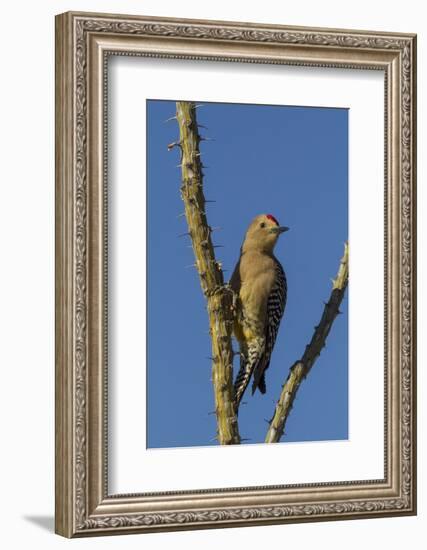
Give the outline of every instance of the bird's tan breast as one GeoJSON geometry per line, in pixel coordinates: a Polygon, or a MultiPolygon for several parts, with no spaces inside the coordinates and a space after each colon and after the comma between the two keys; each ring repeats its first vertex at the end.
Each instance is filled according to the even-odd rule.
{"type": "Polygon", "coordinates": [[[238,272],[233,276],[240,283],[235,290],[239,295],[244,311],[245,315],[256,319],[262,323],[265,321],[268,297],[274,284],[275,277],[274,260],[270,256],[256,252],[252,253],[249,252],[242,255],[239,264],[235,267],[238,272]]]}

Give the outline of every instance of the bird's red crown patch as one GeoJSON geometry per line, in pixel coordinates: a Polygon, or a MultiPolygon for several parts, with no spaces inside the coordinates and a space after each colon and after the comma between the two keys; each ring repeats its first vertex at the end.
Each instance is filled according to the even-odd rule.
{"type": "Polygon", "coordinates": [[[268,219],[272,221],[278,226],[279,226],[279,223],[275,217],[271,214],[268,214],[266,215],[267,219],[268,219]]]}

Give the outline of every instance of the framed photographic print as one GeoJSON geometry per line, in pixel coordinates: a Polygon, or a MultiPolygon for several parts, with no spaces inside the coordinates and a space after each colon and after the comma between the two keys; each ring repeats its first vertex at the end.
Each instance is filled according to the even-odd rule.
{"type": "Polygon", "coordinates": [[[415,197],[416,39],[415,35],[68,12],[56,19],[56,532],[67,537],[416,514],[415,331],[416,251],[415,197]]]}

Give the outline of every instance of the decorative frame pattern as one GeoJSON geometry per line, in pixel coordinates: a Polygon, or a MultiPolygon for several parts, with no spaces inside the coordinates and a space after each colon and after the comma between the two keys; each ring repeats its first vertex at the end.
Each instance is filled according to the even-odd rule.
{"type": "Polygon", "coordinates": [[[415,335],[416,279],[415,189],[416,39],[415,35],[287,27],[237,23],[78,13],[66,13],[56,17],[56,350],[56,533],[69,537],[118,533],[184,529],[412,514],[416,513],[415,335]],[[108,496],[106,480],[106,446],[105,297],[104,272],[106,259],[105,242],[105,173],[106,57],[112,54],[254,63],[281,63],[308,66],[383,70],[385,74],[386,247],[386,324],[388,336],[386,342],[386,475],[384,480],[328,484],[108,496]]]}

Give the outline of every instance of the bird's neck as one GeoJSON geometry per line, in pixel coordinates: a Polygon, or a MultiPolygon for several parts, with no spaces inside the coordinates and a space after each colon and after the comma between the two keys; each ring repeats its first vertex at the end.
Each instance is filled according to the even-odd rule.
{"type": "Polygon", "coordinates": [[[274,247],[257,243],[249,242],[245,241],[242,246],[241,251],[242,254],[255,254],[266,255],[274,257],[273,251],[274,247]]]}

